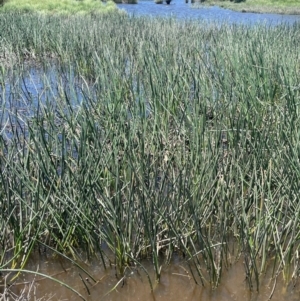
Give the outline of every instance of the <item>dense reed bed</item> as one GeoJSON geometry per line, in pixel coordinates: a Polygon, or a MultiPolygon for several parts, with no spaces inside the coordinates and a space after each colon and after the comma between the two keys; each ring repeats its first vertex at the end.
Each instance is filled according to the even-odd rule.
{"type": "Polygon", "coordinates": [[[299,104],[300,98],[300,25],[254,26],[215,24],[202,22],[130,17],[118,14],[68,17],[9,13],[0,15],[1,41],[1,86],[0,219],[0,270],[24,269],[32,251],[48,249],[75,259],[83,252],[89,256],[97,255],[104,266],[115,264],[117,274],[121,279],[129,266],[142,267],[143,258],[152,258],[157,282],[160,278],[162,265],[176,255],[186,259],[195,282],[214,287],[219,284],[223,271],[241,257],[245,264],[245,276],[251,288],[259,290],[260,279],[268,268],[273,268],[273,279],[282,274],[287,281],[296,280],[299,275],[300,204],[299,200],[300,166],[299,104]]]}

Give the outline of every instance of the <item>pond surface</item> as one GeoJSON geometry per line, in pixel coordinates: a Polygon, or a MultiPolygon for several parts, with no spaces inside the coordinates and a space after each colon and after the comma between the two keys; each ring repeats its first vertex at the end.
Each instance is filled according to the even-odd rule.
{"type": "Polygon", "coordinates": [[[140,16],[146,15],[153,16],[173,16],[177,18],[194,19],[198,18],[202,20],[245,24],[264,23],[271,24],[300,22],[300,15],[289,15],[269,14],[247,13],[237,12],[215,6],[196,8],[193,4],[185,3],[185,0],[172,0],[171,5],[161,4],[155,4],[154,0],[139,0],[138,4],[119,4],[118,7],[125,10],[130,14],[140,16]]]}
{"type": "Polygon", "coordinates": [[[71,68],[67,71],[59,75],[57,66],[54,64],[44,69],[36,66],[29,66],[17,75],[13,73],[8,75],[2,86],[0,84],[0,134],[6,139],[10,140],[15,133],[16,128],[25,128],[28,120],[46,109],[53,111],[57,110],[57,102],[66,98],[71,100],[72,109],[74,109],[83,101],[84,97],[90,93],[89,87],[75,75],[74,70],[71,68]]]}
{"type": "MultiPolygon", "coordinates": [[[[130,300],[131,301],[181,301],[185,300],[194,301],[231,301],[235,300],[252,301],[262,301],[269,300],[270,296],[272,301],[281,301],[285,300],[294,301],[299,300],[300,287],[298,283],[292,284],[285,286],[280,276],[275,283],[271,276],[272,267],[262,276],[260,290],[258,294],[255,288],[251,293],[246,280],[243,259],[241,258],[226,269],[225,266],[219,287],[213,290],[207,282],[203,287],[201,283],[195,284],[189,269],[184,261],[179,258],[175,258],[171,265],[163,265],[161,280],[159,284],[155,283],[152,263],[148,261],[142,263],[148,271],[153,283],[154,289],[152,293],[147,277],[144,272],[140,269],[133,268],[127,269],[124,283],[115,277],[115,270],[113,266],[105,270],[99,261],[95,260],[87,264],[81,263],[82,267],[84,268],[95,278],[96,282],[94,282],[78,268],[63,259],[38,255],[31,259],[27,267],[29,270],[36,271],[50,275],[57,279],[66,283],[79,292],[86,300],[93,301],[103,300],[108,301],[130,300]]],[[[82,299],[66,288],[59,284],[40,276],[36,276],[34,284],[36,288],[36,298],[44,297],[44,300],[69,300],[76,301],[82,299]]],[[[25,283],[33,280],[34,276],[25,274],[18,278],[11,289],[18,295],[23,288],[25,283]]]]}

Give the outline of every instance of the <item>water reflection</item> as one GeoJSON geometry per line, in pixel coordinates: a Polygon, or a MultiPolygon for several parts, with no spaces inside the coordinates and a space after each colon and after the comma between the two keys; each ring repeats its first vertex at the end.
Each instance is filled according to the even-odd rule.
{"type": "Polygon", "coordinates": [[[237,12],[215,6],[209,7],[196,8],[191,4],[186,4],[184,0],[172,0],[170,5],[162,4],[164,5],[158,5],[154,3],[154,0],[139,0],[138,4],[119,4],[118,7],[125,10],[130,14],[140,16],[163,16],[161,17],[173,16],[177,18],[192,19],[197,19],[209,21],[213,21],[244,24],[264,23],[268,24],[289,23],[300,22],[300,16],[294,15],[264,14],[237,12]]]}
{"type": "MultiPolygon", "coordinates": [[[[154,285],[154,291],[151,292],[148,280],[145,274],[142,270],[134,268],[127,268],[126,275],[124,282],[116,279],[114,266],[105,270],[97,260],[90,261],[89,263],[81,263],[84,268],[95,277],[96,283],[90,279],[80,270],[69,262],[62,259],[37,255],[29,261],[27,268],[31,270],[35,270],[50,275],[66,283],[74,288],[88,300],[92,301],[96,300],[115,301],[119,300],[168,301],[179,301],[186,300],[197,301],[201,300],[210,301],[230,301],[234,300],[253,301],[263,301],[268,300],[271,296],[273,301],[294,300],[298,300],[300,291],[299,286],[294,284],[286,286],[282,280],[278,278],[275,287],[275,283],[271,276],[272,270],[271,268],[262,276],[260,290],[259,292],[254,291],[250,291],[245,278],[245,271],[242,257],[223,272],[220,286],[214,290],[211,289],[209,283],[205,283],[205,286],[195,284],[186,262],[176,258],[172,264],[163,266],[162,273],[161,282],[154,285]]],[[[52,296],[52,300],[72,300],[76,301],[81,299],[69,290],[55,282],[39,277],[35,277],[36,294],[36,298],[52,296]]],[[[17,281],[12,289],[17,293],[23,288],[22,282],[32,281],[33,275],[22,275],[17,281]]],[[[154,279],[152,263],[147,261],[142,263],[150,274],[151,279],[154,279]]]]}
{"type": "Polygon", "coordinates": [[[53,64],[44,68],[37,66],[26,66],[25,70],[13,71],[8,75],[6,80],[0,88],[0,133],[5,139],[10,140],[18,130],[25,131],[28,120],[47,110],[51,112],[61,109],[60,107],[63,102],[68,102],[70,105],[70,110],[76,109],[90,93],[91,91],[84,81],[80,80],[71,66],[68,70],[63,71],[59,69],[57,65],[53,64]]]}

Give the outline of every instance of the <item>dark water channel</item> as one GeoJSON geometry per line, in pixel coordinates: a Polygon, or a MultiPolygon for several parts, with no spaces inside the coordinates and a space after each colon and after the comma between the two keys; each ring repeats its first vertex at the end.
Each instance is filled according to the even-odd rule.
{"type": "MultiPolygon", "coordinates": [[[[119,281],[115,275],[115,269],[112,267],[105,270],[97,260],[93,261],[88,264],[80,263],[95,278],[96,284],[91,280],[80,270],[69,262],[58,259],[43,257],[33,257],[26,268],[50,275],[66,283],[75,289],[87,300],[96,300],[115,301],[119,300],[142,301],[181,301],[185,300],[196,301],[230,301],[234,300],[253,301],[263,301],[267,300],[280,301],[285,300],[294,301],[299,300],[300,287],[299,284],[286,286],[281,279],[277,279],[276,287],[274,280],[270,278],[271,271],[267,272],[263,277],[261,281],[260,292],[250,291],[245,277],[245,270],[242,258],[223,272],[221,284],[217,289],[212,290],[207,282],[204,287],[200,284],[196,285],[186,264],[186,263],[177,258],[171,265],[163,266],[161,280],[159,284],[154,284],[154,275],[151,261],[143,263],[144,267],[148,270],[154,285],[154,290],[151,292],[150,286],[144,271],[133,268],[126,271],[125,281],[119,281]],[[86,292],[88,287],[90,295],[86,292]]],[[[76,301],[82,299],[72,292],[59,284],[36,275],[34,285],[36,289],[35,298],[45,297],[43,300],[72,300],[76,301]]],[[[24,287],[24,282],[28,284],[35,278],[31,275],[22,275],[15,283],[11,290],[18,294],[24,287]]]]}
{"type": "Polygon", "coordinates": [[[138,4],[119,4],[118,7],[133,15],[142,16],[158,16],[165,17],[172,16],[181,19],[198,19],[208,21],[225,22],[229,23],[250,24],[261,23],[270,24],[287,23],[289,24],[300,21],[300,15],[261,14],[253,13],[245,13],[233,11],[215,6],[209,7],[205,6],[196,8],[194,4],[185,3],[185,0],[172,0],[170,5],[162,4],[155,4],[153,0],[139,0],[138,4]]]}

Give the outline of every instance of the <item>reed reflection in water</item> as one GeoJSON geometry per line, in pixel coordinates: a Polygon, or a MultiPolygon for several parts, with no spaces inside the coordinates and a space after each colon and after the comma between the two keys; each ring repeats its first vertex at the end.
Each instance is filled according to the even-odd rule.
{"type": "MultiPolygon", "coordinates": [[[[37,270],[48,275],[51,275],[57,279],[66,283],[75,289],[88,300],[97,300],[116,301],[120,300],[147,301],[181,301],[185,300],[196,301],[202,300],[209,301],[230,301],[235,300],[254,301],[264,301],[270,298],[274,301],[293,300],[298,300],[300,291],[298,284],[291,284],[287,287],[281,278],[276,281],[271,278],[271,269],[267,270],[266,274],[263,278],[261,283],[260,292],[250,291],[245,278],[245,272],[243,260],[241,258],[224,272],[220,286],[212,291],[208,282],[205,286],[195,284],[188,267],[180,258],[174,258],[172,264],[163,266],[162,275],[160,283],[155,285],[153,293],[151,290],[147,278],[141,269],[128,268],[124,279],[117,279],[115,275],[115,269],[112,267],[106,270],[101,266],[97,260],[93,260],[89,264],[79,263],[90,273],[94,276],[97,282],[95,283],[69,262],[59,258],[53,258],[35,254],[31,259],[28,265],[28,270],[37,270]]],[[[36,298],[45,298],[42,300],[69,300],[76,301],[81,299],[66,288],[47,279],[24,274],[11,289],[18,295],[24,287],[24,282],[28,286],[33,279],[35,280],[36,298]]],[[[152,262],[143,261],[143,265],[149,272],[152,279],[154,279],[154,270],[151,276],[152,262]]]]}

